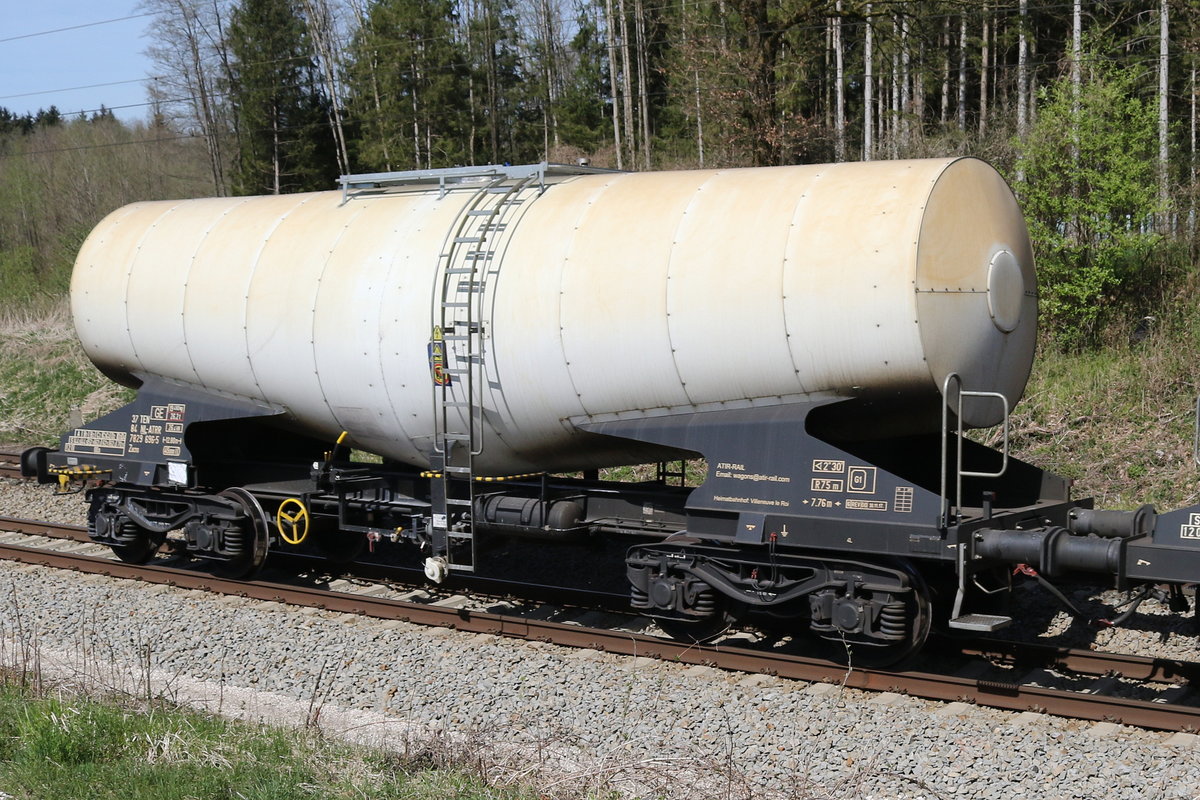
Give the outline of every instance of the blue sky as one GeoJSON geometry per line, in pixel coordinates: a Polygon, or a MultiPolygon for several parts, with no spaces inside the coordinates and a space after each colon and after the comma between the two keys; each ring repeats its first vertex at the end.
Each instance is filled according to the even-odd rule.
{"type": "Polygon", "coordinates": [[[91,111],[103,105],[114,109],[123,120],[139,120],[147,117],[145,80],[151,72],[150,62],[142,53],[149,43],[143,36],[151,20],[148,16],[34,36],[25,35],[142,14],[136,0],[0,0],[0,105],[19,114],[55,105],[64,113],[91,111]],[[64,91],[73,87],[91,87],[64,91]]]}

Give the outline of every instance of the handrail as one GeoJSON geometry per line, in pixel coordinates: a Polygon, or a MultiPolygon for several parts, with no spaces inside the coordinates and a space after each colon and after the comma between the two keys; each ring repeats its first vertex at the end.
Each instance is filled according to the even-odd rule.
{"type": "Polygon", "coordinates": [[[450,189],[460,185],[468,187],[475,183],[497,179],[512,181],[534,178],[544,187],[545,177],[613,173],[617,171],[578,165],[569,165],[541,162],[528,165],[486,165],[344,175],[338,179],[343,195],[343,204],[357,194],[383,192],[395,188],[437,185],[441,197],[450,189]]]}
{"type": "MultiPolygon", "coordinates": [[[[1010,405],[1006,396],[998,392],[967,390],[963,389],[961,375],[951,371],[944,380],[942,390],[941,463],[939,527],[949,527],[951,514],[950,498],[948,494],[948,452],[950,395],[952,382],[957,388],[955,403],[956,426],[955,495],[956,509],[955,522],[961,521],[962,494],[962,477],[999,478],[1006,473],[1009,460],[1010,428],[1010,405]],[[1000,400],[1003,410],[1002,464],[997,472],[963,471],[963,423],[962,419],[963,397],[994,398],[1000,400]]],[[[1200,400],[1198,400],[1198,412],[1200,412],[1200,400]]],[[[1196,446],[1200,449],[1200,437],[1196,446]]],[[[1200,464],[1200,453],[1197,457],[1200,464]]]]}

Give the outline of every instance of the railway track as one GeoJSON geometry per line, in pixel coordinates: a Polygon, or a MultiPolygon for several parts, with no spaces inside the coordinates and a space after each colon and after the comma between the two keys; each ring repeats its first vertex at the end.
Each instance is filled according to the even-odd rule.
{"type": "Polygon", "coordinates": [[[845,666],[772,649],[756,648],[750,640],[731,638],[708,646],[686,645],[639,632],[632,618],[580,610],[580,619],[572,623],[545,619],[563,614],[504,612],[470,609],[463,595],[433,595],[419,588],[394,597],[374,596],[389,593],[365,581],[333,581],[340,590],[291,582],[224,580],[159,559],[159,563],[133,565],[80,551],[97,552],[82,527],[0,517],[0,550],[0,558],[25,563],[374,617],[638,656],[883,692],[894,692],[938,701],[960,701],[1012,711],[1037,711],[1080,719],[1117,722],[1155,730],[1200,730],[1200,698],[1191,686],[1200,686],[1200,664],[1172,659],[1149,658],[999,641],[973,641],[960,646],[942,643],[947,663],[957,664],[944,672],[894,671],[845,666]],[[1138,697],[1116,696],[1119,687],[1133,688],[1138,697]]]}
{"type": "Polygon", "coordinates": [[[21,478],[20,464],[19,460],[22,450],[9,447],[0,447],[0,477],[21,478]]]}

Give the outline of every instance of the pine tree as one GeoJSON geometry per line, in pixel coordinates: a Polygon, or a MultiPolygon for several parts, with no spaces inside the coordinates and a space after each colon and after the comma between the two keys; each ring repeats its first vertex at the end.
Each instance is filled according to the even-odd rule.
{"type": "Polygon", "coordinates": [[[352,112],[361,132],[357,153],[357,162],[366,169],[425,169],[463,163],[466,157],[464,119],[466,110],[465,55],[455,36],[455,6],[447,0],[381,0],[365,11],[352,45],[353,59],[347,72],[352,112]]]}
{"type": "Polygon", "coordinates": [[[235,194],[281,193],[331,188],[337,175],[336,160],[326,128],[324,102],[318,87],[318,77],[307,38],[307,29],[296,0],[244,0],[233,13],[229,29],[229,49],[233,59],[231,97],[239,133],[238,150],[234,173],[235,194]]]}

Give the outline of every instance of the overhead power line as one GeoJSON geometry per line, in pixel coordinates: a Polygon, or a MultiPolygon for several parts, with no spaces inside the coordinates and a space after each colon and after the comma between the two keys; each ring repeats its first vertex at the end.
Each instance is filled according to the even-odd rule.
{"type": "MultiPolygon", "coordinates": [[[[1,100],[167,79],[167,75],[149,75],[144,77],[94,84],[34,91],[0,96],[1,100]]],[[[0,43],[9,41],[150,16],[155,16],[157,12],[144,13],[0,39],[0,43]]],[[[354,45],[344,48],[346,53],[386,50],[412,43],[406,40],[386,41],[354,45]]],[[[295,56],[251,62],[255,66],[307,61],[315,57],[311,52],[295,56]]],[[[1043,12],[1071,8],[1069,3],[1048,0],[1043,4],[1030,5],[1026,10],[1030,13],[1043,12]]],[[[916,22],[928,22],[960,17],[964,13],[959,10],[948,10],[941,13],[913,17],[916,22]]],[[[790,26],[787,30],[798,32],[822,31],[828,25],[823,19],[790,26]]],[[[854,20],[852,15],[847,15],[843,30],[866,27],[866,20],[854,20]]],[[[1013,4],[1000,2],[991,7],[992,13],[1001,15],[1016,8],[1013,4]]],[[[646,6],[646,11],[656,11],[675,7],[675,0],[670,0],[659,5],[651,4],[646,6]]],[[[460,34],[450,33],[443,36],[428,37],[422,41],[455,41],[460,34]]],[[[1031,61],[1031,66],[1041,66],[1054,63],[1057,57],[1052,55],[1031,61]]],[[[883,10],[888,4],[881,3],[875,17],[886,20],[895,10],[883,10]]],[[[498,26],[486,28],[485,32],[502,35],[510,29],[498,26]]],[[[682,0],[682,5],[699,7],[702,0],[682,0]]],[[[648,41],[650,47],[670,43],[670,39],[648,41]]],[[[779,33],[782,29],[768,28],[763,33],[779,33]]],[[[1146,57],[1146,62],[1157,61],[1156,54],[1146,57]]],[[[137,107],[134,103],[120,108],[137,107]]],[[[74,115],[79,111],[65,112],[74,115]]],[[[147,107],[155,103],[144,103],[147,107]]]]}
{"type": "Polygon", "coordinates": [[[1,43],[42,36],[74,30],[98,26],[140,18],[154,16],[153,11],[121,17],[85,23],[54,29],[40,31],[0,38],[1,43]]]}
{"type": "Polygon", "coordinates": [[[101,83],[28,92],[0,96],[0,100],[4,100],[24,97],[66,92],[134,83],[141,83],[154,78],[150,77],[142,77],[144,78],[128,79],[101,83]]]}

